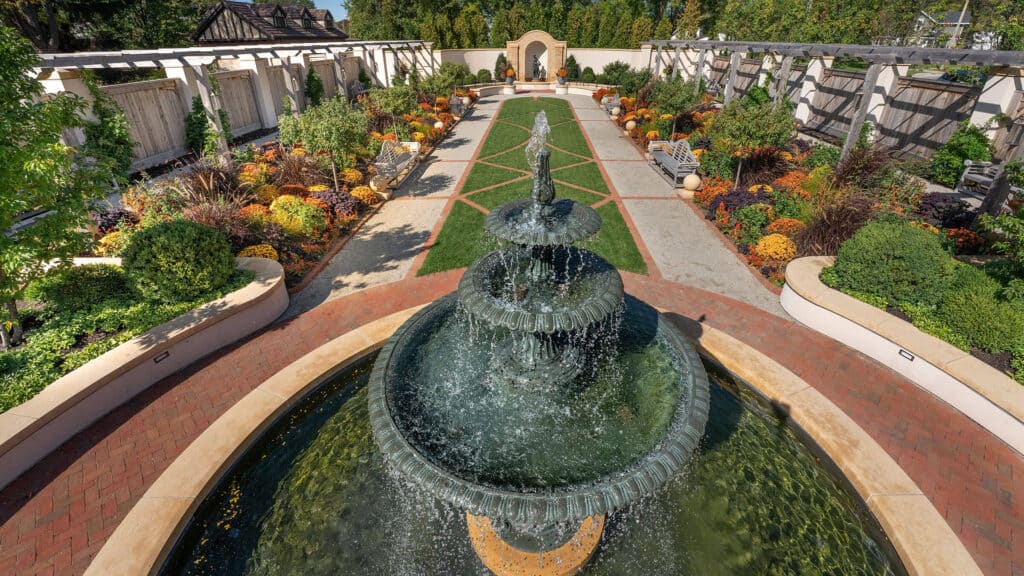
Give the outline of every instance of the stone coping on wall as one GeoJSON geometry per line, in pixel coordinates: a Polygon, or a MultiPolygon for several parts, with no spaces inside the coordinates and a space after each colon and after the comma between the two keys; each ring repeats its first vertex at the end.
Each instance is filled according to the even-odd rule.
{"type": "MultiPolygon", "coordinates": [[[[179,316],[120,345],[53,382],[32,398],[0,415],[0,487],[4,486],[77,433],[154,383],[203,357],[264,327],[283,313],[289,301],[284,282],[284,270],[278,262],[261,258],[236,258],[238,268],[254,272],[254,280],[242,288],[179,316]]],[[[75,265],[95,263],[120,264],[119,259],[76,259],[75,265]]]]}
{"type": "MultiPolygon", "coordinates": [[[[345,334],[310,352],[260,385],[219,418],[172,463],[128,513],[89,566],[86,575],[157,574],[198,507],[237,460],[270,426],[320,384],[382,346],[394,331],[423,306],[390,315],[345,334]]],[[[968,552],[922,491],[878,444],[831,402],[791,372],[759,352],[720,331],[674,314],[668,317],[698,342],[699,348],[751,386],[816,443],[846,477],[878,521],[912,576],[970,576],[982,574],[968,552]]]]}
{"type": "Polygon", "coordinates": [[[959,410],[1019,452],[1024,453],[1024,387],[1002,372],[948,343],[921,331],[910,323],[825,285],[819,278],[823,268],[834,263],[834,257],[806,257],[791,261],[786,270],[786,284],[781,297],[782,304],[786,311],[802,323],[847,345],[875,359],[898,372],[959,410]]]}

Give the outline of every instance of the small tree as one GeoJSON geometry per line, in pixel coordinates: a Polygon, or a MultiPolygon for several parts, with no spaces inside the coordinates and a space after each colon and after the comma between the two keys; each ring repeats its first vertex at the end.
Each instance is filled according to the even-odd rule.
{"type": "Polygon", "coordinates": [[[324,96],[324,86],[320,77],[311,66],[306,75],[304,94],[310,105],[314,107],[320,105],[324,96]]]}
{"type": "Polygon", "coordinates": [[[81,76],[93,99],[92,111],[97,120],[85,123],[84,130],[86,140],[82,150],[84,154],[98,161],[111,163],[116,174],[122,181],[127,179],[134,156],[134,143],[130,134],[130,128],[124,112],[115,101],[100,89],[94,75],[89,70],[81,76]]]}
{"type": "Polygon", "coordinates": [[[113,176],[109,163],[96,163],[61,142],[62,130],[84,126],[80,116],[84,106],[81,99],[69,94],[63,94],[41,102],[42,86],[31,74],[32,68],[40,65],[34,49],[11,28],[0,26],[0,171],[0,182],[4,183],[3,201],[0,207],[0,274],[0,296],[5,320],[0,326],[0,343],[5,349],[15,345],[22,336],[16,302],[27,283],[41,274],[46,265],[54,261],[65,262],[82,249],[86,240],[83,231],[92,203],[103,197],[113,176]],[[25,212],[45,211],[34,223],[16,228],[25,212]]]}
{"type": "Polygon", "coordinates": [[[580,73],[581,75],[580,67],[577,61],[573,55],[571,55],[566,59],[565,66],[568,72],[568,79],[575,81],[580,79],[580,73]]]}
{"type": "Polygon", "coordinates": [[[308,150],[318,152],[322,151],[327,152],[330,160],[335,190],[340,189],[337,173],[339,166],[343,168],[348,166],[348,157],[356,151],[365,147],[367,143],[368,118],[364,113],[351,107],[344,98],[335,98],[324,101],[320,106],[311,107],[298,117],[283,115],[279,117],[281,141],[290,145],[301,140],[308,150]]]}
{"type": "Polygon", "coordinates": [[[505,78],[505,72],[508,67],[508,61],[504,53],[501,53],[497,56],[494,71],[494,77],[501,79],[505,78]]]}

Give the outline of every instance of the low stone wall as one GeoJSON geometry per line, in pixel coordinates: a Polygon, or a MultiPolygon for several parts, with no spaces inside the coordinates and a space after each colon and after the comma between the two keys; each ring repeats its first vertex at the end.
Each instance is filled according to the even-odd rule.
{"type": "MultiPolygon", "coordinates": [[[[157,574],[199,505],[240,457],[270,426],[320,384],[382,346],[392,333],[421,307],[415,307],[375,321],[328,342],[271,377],[215,421],[160,476],[112,534],[86,571],[86,576],[104,576],[108,574],[157,574]]],[[[696,342],[700,350],[752,387],[754,391],[784,411],[789,422],[805,433],[844,474],[891,540],[911,576],[981,576],[981,572],[966,549],[920,489],[878,444],[842,411],[804,381],[773,360],[724,333],[671,313],[668,318],[696,342]]]]}
{"type": "Polygon", "coordinates": [[[55,381],[30,400],[0,415],[0,487],[5,486],[77,433],[155,383],[205,356],[258,330],[276,319],[287,307],[289,300],[285,287],[283,269],[277,262],[259,258],[238,258],[238,267],[255,273],[255,278],[247,286],[174,319],[126,342],[55,381]]]}
{"type": "Polygon", "coordinates": [[[968,353],[917,329],[912,324],[824,285],[819,278],[822,269],[835,263],[832,257],[809,257],[793,260],[786,269],[786,284],[780,297],[783,308],[798,321],[863,353],[898,372],[919,386],[956,408],[1017,451],[1024,454],[1024,386],[968,353]]]}

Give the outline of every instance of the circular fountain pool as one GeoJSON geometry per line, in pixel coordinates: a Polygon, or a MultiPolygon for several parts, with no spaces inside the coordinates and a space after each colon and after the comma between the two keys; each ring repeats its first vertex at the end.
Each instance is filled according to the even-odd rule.
{"type": "MultiPolygon", "coordinates": [[[[288,414],[255,445],[206,500],[163,570],[163,574],[302,574],[306,576],[349,574],[390,576],[457,575],[488,575],[470,545],[461,511],[424,496],[388,473],[371,435],[366,396],[371,360],[327,383],[288,414]]],[[[699,448],[684,472],[657,493],[610,515],[598,550],[582,574],[612,576],[810,574],[903,574],[903,569],[872,521],[784,424],[762,408],[744,388],[711,369],[710,418],[699,448]]]]}

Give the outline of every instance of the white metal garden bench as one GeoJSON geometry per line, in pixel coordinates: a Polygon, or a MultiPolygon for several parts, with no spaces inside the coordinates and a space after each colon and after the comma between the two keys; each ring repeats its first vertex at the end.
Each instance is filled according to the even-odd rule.
{"type": "Polygon", "coordinates": [[[690,148],[688,141],[681,139],[673,142],[665,141],[653,141],[648,144],[649,158],[649,164],[656,168],[658,172],[675,186],[679,185],[681,180],[690,174],[694,174],[700,165],[690,148]]]}
{"type": "Polygon", "coordinates": [[[391,180],[396,178],[418,158],[419,150],[419,142],[397,142],[390,140],[385,140],[382,144],[380,152],[373,164],[376,169],[377,174],[391,180]]]}
{"type": "MultiPolygon", "coordinates": [[[[956,184],[956,190],[972,193],[982,196],[987,195],[1001,167],[1001,165],[986,161],[980,161],[964,160],[965,168],[956,184]]],[[[1011,193],[1018,198],[1024,195],[1024,190],[1018,187],[1011,186],[1011,193]]]]}

